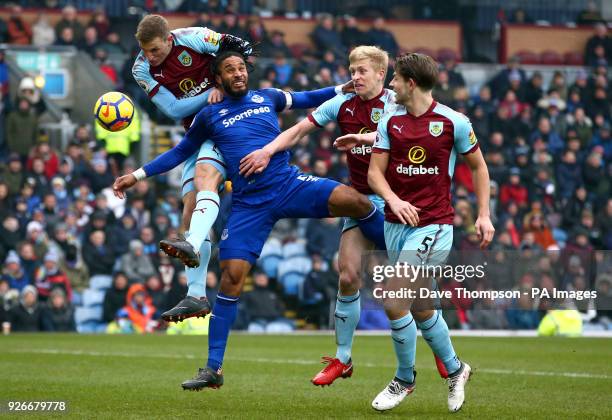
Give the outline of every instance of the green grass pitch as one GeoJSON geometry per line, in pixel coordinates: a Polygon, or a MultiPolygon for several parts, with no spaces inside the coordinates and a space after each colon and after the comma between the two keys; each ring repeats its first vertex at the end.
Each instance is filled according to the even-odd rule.
{"type": "Polygon", "coordinates": [[[475,338],[455,337],[454,344],[459,356],[470,363],[475,372],[467,388],[466,404],[459,413],[449,414],[446,407],[447,387],[437,374],[430,350],[419,337],[416,368],[418,372],[416,391],[393,411],[381,415],[370,408],[371,401],[393,376],[395,363],[391,340],[388,336],[359,336],[355,339],[353,356],[355,371],[352,379],[338,380],[330,387],[318,388],[308,382],[320,368],[319,356],[333,354],[335,348],[333,336],[275,336],[231,335],[224,368],[225,384],[220,390],[182,391],[179,383],[194,375],[197,367],[204,364],[208,337],[151,335],[141,336],[18,335],[0,337],[0,400],[32,401],[67,400],[70,408],[67,414],[27,414],[27,418],[156,418],[173,419],[260,418],[264,419],[391,418],[582,418],[612,418],[612,339],[475,338]]]}

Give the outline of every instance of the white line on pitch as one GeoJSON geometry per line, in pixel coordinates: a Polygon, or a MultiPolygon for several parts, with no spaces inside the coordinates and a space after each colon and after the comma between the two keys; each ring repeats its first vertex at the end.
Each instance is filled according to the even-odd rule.
{"type": "MultiPolygon", "coordinates": [[[[98,357],[117,357],[140,358],[144,357],[155,358],[180,359],[188,359],[190,360],[203,358],[203,356],[188,355],[152,354],[136,354],[125,352],[108,352],[52,349],[27,349],[29,350],[11,351],[7,353],[20,354],[28,353],[33,354],[79,355],[98,357]]],[[[612,379],[611,375],[580,372],[561,372],[539,371],[515,370],[481,368],[475,367],[474,373],[484,373],[508,375],[541,376],[556,377],[575,378],[612,379]]],[[[237,357],[227,357],[226,360],[232,361],[258,363],[279,364],[318,365],[321,362],[298,359],[283,359],[261,358],[237,357]]],[[[389,364],[377,364],[365,362],[357,364],[359,367],[376,368],[392,368],[397,366],[389,364]]],[[[419,369],[427,368],[434,369],[431,367],[419,366],[419,369]]]]}

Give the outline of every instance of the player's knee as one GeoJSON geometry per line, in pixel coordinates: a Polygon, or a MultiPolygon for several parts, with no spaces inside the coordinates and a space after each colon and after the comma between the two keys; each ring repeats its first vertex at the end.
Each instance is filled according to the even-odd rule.
{"type": "Polygon", "coordinates": [[[416,322],[420,323],[424,322],[428,320],[433,316],[434,316],[435,312],[432,308],[431,310],[427,310],[411,311],[412,314],[416,322]]]}
{"type": "Polygon", "coordinates": [[[207,164],[200,164],[196,165],[196,169],[194,179],[194,184],[197,191],[210,191],[217,192],[220,184],[223,182],[223,176],[216,168],[211,165],[207,164]]]}
{"type": "Polygon", "coordinates": [[[357,270],[353,267],[340,267],[339,280],[339,289],[342,291],[352,291],[356,292],[360,287],[360,279],[357,270]]]}
{"type": "Polygon", "coordinates": [[[365,195],[361,194],[357,194],[355,198],[356,202],[355,206],[358,207],[360,213],[364,214],[364,216],[369,214],[372,211],[373,205],[365,195]]]}

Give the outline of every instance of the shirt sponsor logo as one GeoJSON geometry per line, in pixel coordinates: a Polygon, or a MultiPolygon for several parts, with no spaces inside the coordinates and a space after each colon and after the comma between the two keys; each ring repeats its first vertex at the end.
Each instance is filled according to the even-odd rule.
{"type": "Polygon", "coordinates": [[[264,99],[262,96],[258,95],[253,95],[251,99],[253,102],[257,103],[261,103],[265,100],[264,99]]]}
{"type": "Polygon", "coordinates": [[[370,118],[373,123],[378,123],[382,117],[383,113],[383,109],[379,108],[373,108],[371,112],[370,118]]]}
{"type": "Polygon", "coordinates": [[[178,57],[179,62],[184,66],[188,67],[191,66],[193,61],[191,56],[187,51],[183,51],[178,57]]]}
{"type": "Polygon", "coordinates": [[[248,109],[239,114],[236,115],[228,119],[223,119],[222,123],[225,128],[232,126],[235,122],[247,118],[251,117],[253,115],[263,114],[266,113],[270,113],[271,111],[270,107],[266,106],[253,109],[248,109]]]}
{"type": "Polygon", "coordinates": [[[410,176],[423,175],[439,175],[439,170],[438,166],[426,168],[425,166],[419,165],[426,161],[426,152],[424,148],[420,146],[414,146],[409,149],[408,154],[408,159],[412,164],[406,166],[401,163],[396,168],[397,173],[406,175],[410,176]]]}
{"type": "Polygon", "coordinates": [[[190,97],[196,96],[206,90],[209,85],[208,79],[206,78],[198,85],[195,84],[195,81],[189,78],[185,78],[179,82],[179,88],[184,94],[180,99],[184,99],[190,97]]]}
{"type": "Polygon", "coordinates": [[[424,148],[420,146],[414,146],[409,149],[408,156],[408,158],[411,162],[415,164],[419,164],[423,163],[426,159],[426,152],[424,148]]]}
{"type": "Polygon", "coordinates": [[[429,131],[432,136],[437,137],[441,135],[443,131],[443,122],[430,122],[429,125],[429,131]]]}
{"type": "Polygon", "coordinates": [[[372,153],[372,147],[370,146],[365,145],[361,145],[359,146],[355,146],[350,150],[353,155],[368,155],[372,153]]]}

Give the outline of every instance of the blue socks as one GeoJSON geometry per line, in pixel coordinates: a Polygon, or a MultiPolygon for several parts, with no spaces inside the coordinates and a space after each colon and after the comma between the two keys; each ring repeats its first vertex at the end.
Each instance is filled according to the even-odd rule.
{"type": "Polygon", "coordinates": [[[384,214],[374,206],[369,215],[361,219],[358,219],[358,224],[364,236],[375,244],[377,249],[382,250],[386,250],[384,234],[384,214]]]}
{"type": "Polygon", "coordinates": [[[190,233],[187,241],[192,245],[195,250],[199,250],[206,239],[219,213],[219,204],[220,200],[219,196],[216,192],[206,191],[199,191],[196,196],[196,204],[192,216],[190,224],[190,233]]]}
{"type": "Polygon", "coordinates": [[[349,296],[342,296],[338,293],[335,312],[335,331],[337,347],[336,357],[343,363],[347,363],[350,359],[354,333],[360,318],[360,294],[358,291],[355,295],[349,296]]]}
{"type": "MultiPolygon", "coordinates": [[[[206,276],[211,253],[211,244],[209,240],[205,240],[201,245],[199,250],[200,256],[200,265],[196,268],[185,267],[185,270],[187,278],[188,290],[187,295],[198,298],[206,296],[206,276]]],[[[186,235],[189,239],[191,237],[191,233],[187,231],[186,235]]]]}
{"type": "Polygon", "coordinates": [[[396,356],[398,363],[398,367],[395,376],[399,379],[410,384],[414,382],[414,370],[416,350],[417,329],[412,315],[409,313],[400,319],[390,321],[391,327],[391,335],[396,356]]]}
{"type": "Polygon", "coordinates": [[[429,319],[421,323],[417,323],[423,337],[432,350],[434,354],[444,365],[446,372],[439,372],[443,376],[447,376],[457,371],[461,367],[461,363],[457,357],[450,339],[448,327],[444,319],[440,310],[437,310],[435,314],[429,319]]]}
{"type": "Polygon", "coordinates": [[[209,329],[208,357],[207,366],[217,372],[222,365],[230,329],[236,318],[238,309],[238,297],[233,297],[218,293],[216,301],[210,318],[209,329]]]}

